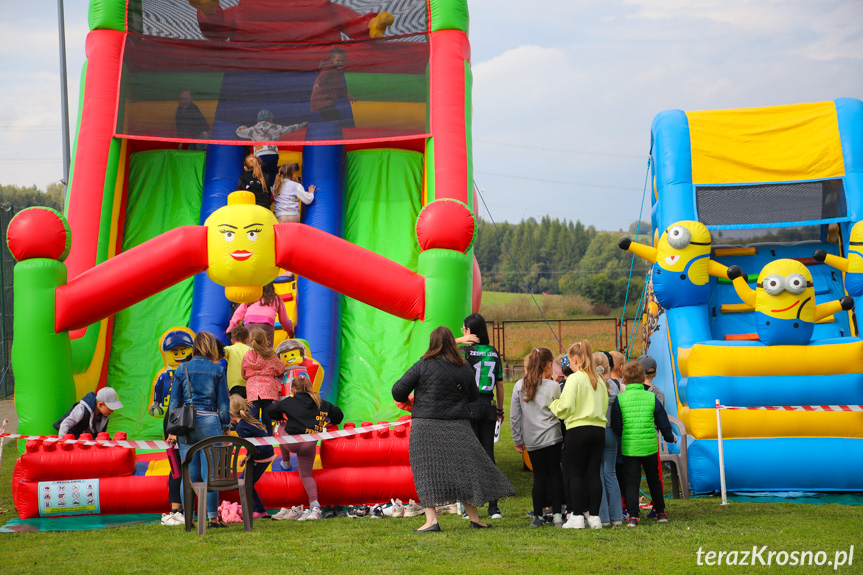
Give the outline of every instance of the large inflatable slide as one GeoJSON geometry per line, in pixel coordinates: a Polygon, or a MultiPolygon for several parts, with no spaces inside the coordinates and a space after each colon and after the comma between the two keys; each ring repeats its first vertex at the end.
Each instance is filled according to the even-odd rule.
{"type": "Polygon", "coordinates": [[[217,285],[212,241],[205,224],[236,189],[245,156],[262,146],[277,146],[280,163],[297,162],[304,186],[316,185],[315,201],[302,207],[301,222],[271,226],[268,262],[255,264],[261,286],[288,270],[296,276],[296,336],[304,340],[324,371],[321,396],[342,406],[349,422],[392,420],[403,414],[391,401],[390,386],[426,349],[430,332],[441,324],[457,330],[464,316],[479,306],[480,280],[472,249],[475,230],[471,151],[471,78],[467,4],[462,0],[194,0],[91,0],[74,160],[64,219],[26,211],[9,230],[9,246],[18,260],[15,270],[16,335],[12,354],[21,435],[54,434],[53,423],[86,393],[108,386],[116,388],[125,406],[111,417],[109,429],[137,440],[162,439],[162,420],[148,415],[155,375],[164,365],[158,342],[168,328],[183,326],[224,337],[232,312],[224,281],[217,285]],[[264,118],[276,126],[296,126],[271,138],[242,131],[264,118]],[[206,126],[188,133],[189,104],[200,111],[206,126]]]}
{"type": "Polygon", "coordinates": [[[695,492],[709,493],[720,490],[716,402],[722,406],[722,431],[728,490],[735,491],[863,491],[863,347],[852,302],[860,305],[863,233],[863,212],[863,103],[850,98],[828,102],[766,108],[697,112],[667,111],[657,115],[652,128],[652,221],[655,231],[654,248],[623,241],[622,246],[655,263],[650,274],[655,301],[648,353],[659,361],[658,380],[668,399],[666,409],[685,423],[687,433],[690,483],[695,492]]]}

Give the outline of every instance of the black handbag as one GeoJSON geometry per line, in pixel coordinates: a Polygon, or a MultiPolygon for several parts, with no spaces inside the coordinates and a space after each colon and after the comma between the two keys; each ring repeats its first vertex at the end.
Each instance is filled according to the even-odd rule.
{"type": "MultiPolygon", "coordinates": [[[[186,376],[184,390],[188,392],[186,399],[187,403],[172,409],[168,416],[168,422],[166,428],[167,433],[172,435],[181,436],[186,435],[195,430],[197,417],[197,410],[195,406],[191,404],[191,400],[189,386],[188,378],[186,376]]],[[[183,364],[181,368],[187,367],[183,364]]]]}

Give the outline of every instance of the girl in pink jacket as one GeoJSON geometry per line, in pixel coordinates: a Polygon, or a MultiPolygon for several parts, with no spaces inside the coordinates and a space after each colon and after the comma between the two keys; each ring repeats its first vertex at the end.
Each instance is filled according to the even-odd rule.
{"type": "Polygon", "coordinates": [[[266,337],[263,330],[256,327],[251,330],[249,337],[249,343],[251,347],[242,360],[241,375],[246,381],[246,390],[247,398],[252,406],[252,415],[261,419],[271,436],[272,434],[272,422],[270,417],[267,413],[267,407],[279,399],[279,394],[281,387],[281,377],[285,372],[287,368],[272,348],[267,344],[266,337]]]}
{"type": "Polygon", "coordinates": [[[283,300],[275,292],[273,282],[264,286],[261,300],[251,304],[241,304],[234,313],[225,333],[230,333],[234,326],[244,322],[250,333],[255,327],[263,330],[267,338],[268,345],[272,348],[274,340],[275,320],[277,316],[283,330],[287,331],[287,338],[291,340],[294,336],[293,324],[287,316],[283,300]]]}

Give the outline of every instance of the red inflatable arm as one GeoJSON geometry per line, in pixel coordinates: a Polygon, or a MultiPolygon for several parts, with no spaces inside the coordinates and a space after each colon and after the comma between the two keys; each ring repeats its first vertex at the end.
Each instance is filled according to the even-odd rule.
{"type": "Polygon", "coordinates": [[[424,277],[380,255],[310,226],[294,223],[282,223],[275,226],[276,247],[276,264],[312,281],[396,316],[409,320],[424,319],[425,281],[424,277]],[[335,262],[326,266],[325,261],[335,262]]]}
{"type": "Polygon", "coordinates": [[[165,233],[116,256],[80,275],[67,284],[57,288],[55,301],[56,309],[55,332],[84,328],[206,269],[208,264],[206,228],[202,226],[184,226],[165,233]]]}

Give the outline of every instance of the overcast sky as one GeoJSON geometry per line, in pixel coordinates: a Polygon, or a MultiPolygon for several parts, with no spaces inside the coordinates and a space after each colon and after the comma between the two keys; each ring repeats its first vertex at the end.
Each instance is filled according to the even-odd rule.
{"type": "MultiPolygon", "coordinates": [[[[601,229],[623,229],[638,218],[649,148],[651,119],[665,109],[699,110],[765,106],[832,100],[838,97],[863,98],[863,0],[620,0],[472,0],[470,6],[474,95],[474,162],[476,179],[495,220],[515,222],[544,215],[580,221],[601,229]]],[[[57,2],[22,3],[0,0],[0,55],[3,83],[0,98],[0,183],[45,186],[62,178],[57,2]]],[[[87,24],[87,1],[67,0],[65,13],[70,107],[74,133],[87,24]]]]}

